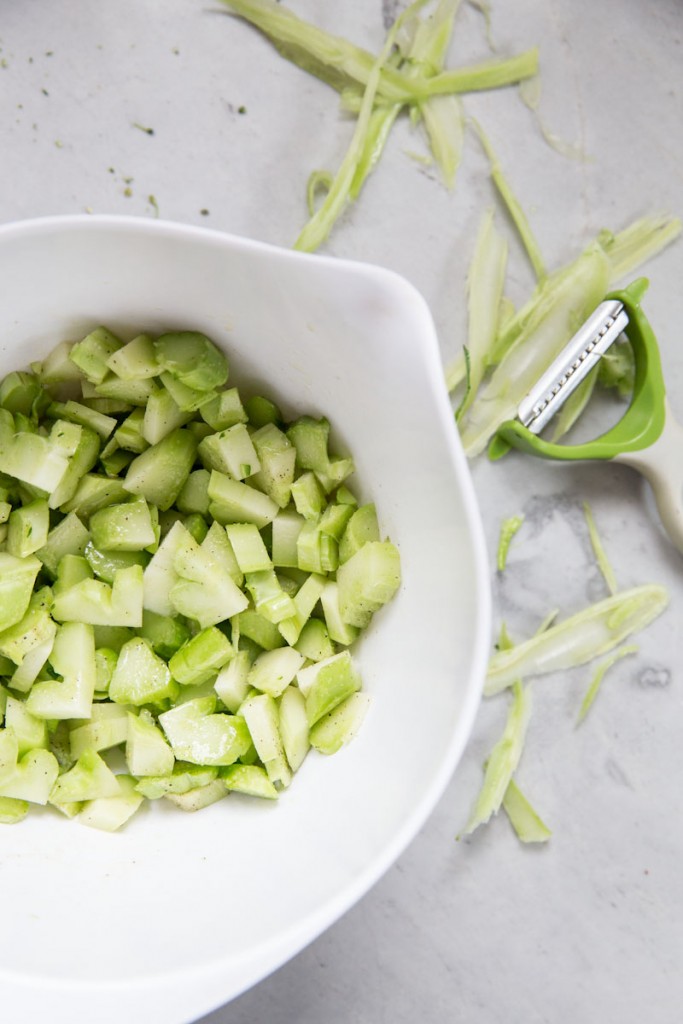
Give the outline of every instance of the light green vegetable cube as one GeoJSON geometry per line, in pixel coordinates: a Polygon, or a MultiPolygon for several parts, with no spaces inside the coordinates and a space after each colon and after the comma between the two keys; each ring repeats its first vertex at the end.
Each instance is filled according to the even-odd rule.
{"type": "Polygon", "coordinates": [[[169,741],[177,759],[201,765],[217,766],[232,764],[249,749],[251,740],[243,717],[215,712],[216,698],[210,696],[192,700],[175,707],[159,716],[159,721],[169,741]]]}
{"type": "Polygon", "coordinates": [[[178,691],[178,687],[167,664],[153,652],[147,642],[138,636],[122,646],[108,689],[110,699],[119,704],[139,706],[150,703],[155,704],[168,698],[174,699],[178,691]]]}

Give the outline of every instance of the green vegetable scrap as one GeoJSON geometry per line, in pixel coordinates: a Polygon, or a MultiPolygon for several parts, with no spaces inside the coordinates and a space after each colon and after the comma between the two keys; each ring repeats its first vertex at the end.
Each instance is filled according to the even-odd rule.
{"type": "Polygon", "coordinates": [[[339,91],[343,108],[358,115],[353,137],[338,173],[330,179],[327,172],[313,172],[308,184],[307,197],[311,218],[295,243],[295,248],[311,252],[324,242],[349,200],[354,201],[380,158],[393,124],[403,109],[408,108],[413,119],[422,119],[433,154],[447,187],[452,188],[460,161],[464,134],[464,114],[459,95],[469,92],[499,88],[520,82],[538,73],[538,51],[534,48],[508,59],[491,59],[468,67],[448,70],[444,65],[460,0],[440,0],[430,17],[420,18],[420,11],[428,0],[415,0],[395,21],[378,56],[297,17],[274,0],[223,0],[233,13],[259,28],[284,57],[339,91]],[[318,211],[314,209],[315,191],[322,187],[327,193],[318,211]]]}
{"type": "Polygon", "coordinates": [[[511,778],[506,790],[502,805],[520,841],[527,843],[538,843],[547,842],[552,834],[528,800],[519,788],[515,781],[511,778]]]}
{"type": "Polygon", "coordinates": [[[523,524],[524,520],[524,515],[520,515],[504,520],[501,525],[499,542],[497,554],[497,568],[499,572],[503,572],[506,566],[508,553],[512,540],[523,524]]]}
{"type": "Polygon", "coordinates": [[[531,709],[531,695],[529,689],[517,680],[512,687],[513,700],[502,736],[491,752],[486,765],[484,781],[466,828],[464,834],[469,835],[479,826],[486,823],[500,809],[521,756],[531,709]]]}
{"type": "Polygon", "coordinates": [[[359,505],[345,482],[354,470],[353,458],[330,451],[330,421],[304,415],[286,424],[276,404],[262,395],[242,400],[236,386],[227,387],[230,369],[225,354],[200,331],[176,331],[155,338],[141,333],[126,343],[103,327],[75,343],[63,342],[30,370],[8,374],[0,388],[0,823],[19,822],[34,804],[48,804],[85,825],[113,832],[124,825],[147,800],[166,799],[187,812],[207,807],[233,792],[276,800],[312,748],[329,755],[354,738],[369,702],[348,648],[400,586],[400,553],[389,540],[381,540],[375,505],[359,505]],[[109,750],[124,753],[126,772],[116,774],[108,764],[109,750]],[[65,381],[79,394],[65,402],[57,398],[65,381]]]}

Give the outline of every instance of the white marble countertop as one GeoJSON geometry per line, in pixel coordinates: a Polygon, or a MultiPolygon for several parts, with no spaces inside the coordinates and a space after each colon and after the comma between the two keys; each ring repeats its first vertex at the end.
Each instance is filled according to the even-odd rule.
{"type": "MultiPolygon", "coordinates": [[[[683,995],[683,818],[683,708],[679,621],[683,600],[683,561],[662,535],[643,482],[623,467],[557,466],[515,455],[496,465],[479,460],[472,468],[490,548],[495,550],[501,518],[521,512],[527,515],[504,576],[493,580],[495,618],[519,637],[529,634],[554,606],[566,614],[605,594],[589,546],[581,503],[589,500],[620,585],[659,581],[671,590],[670,610],[638,638],[640,652],[611,672],[587,721],[577,730],[574,719],[591,672],[587,668],[536,682],[534,711],[519,779],[554,832],[544,848],[523,848],[502,816],[469,840],[455,844],[480,781],[482,761],[498,735],[506,708],[501,701],[484,704],[463,761],[438,807],[419,836],[374,890],[315,943],[253,990],[204,1019],[204,1024],[396,1024],[458,1020],[471,1024],[614,1021],[671,1024],[680,1020],[683,995]]],[[[254,31],[226,16],[212,0],[120,0],[115,5],[4,0],[0,25],[3,154],[0,166],[0,221],[82,211],[162,216],[290,246],[305,219],[305,183],[311,169],[337,166],[351,130],[329,88],[288,64],[254,31]]],[[[572,257],[601,227],[620,228],[637,215],[662,210],[683,214],[683,8],[678,0],[576,0],[492,2],[493,34],[502,54],[540,44],[545,124],[586,151],[584,160],[570,160],[549,147],[513,89],[468,97],[466,111],[482,119],[552,268],[572,257]]],[[[404,121],[397,126],[380,167],[326,246],[327,253],[381,263],[407,276],[427,297],[447,360],[464,340],[466,271],[480,214],[495,201],[479,146],[470,136],[454,193],[406,151],[423,151],[423,138],[404,121]]],[[[683,242],[647,266],[652,282],[645,306],[660,342],[670,402],[683,420],[683,242]]],[[[374,49],[382,43],[384,14],[400,6],[390,2],[290,0],[295,11],[374,49]]],[[[449,62],[468,62],[488,56],[482,15],[464,5],[449,62]]],[[[528,293],[533,279],[511,230],[510,291],[515,300],[528,293]]]]}

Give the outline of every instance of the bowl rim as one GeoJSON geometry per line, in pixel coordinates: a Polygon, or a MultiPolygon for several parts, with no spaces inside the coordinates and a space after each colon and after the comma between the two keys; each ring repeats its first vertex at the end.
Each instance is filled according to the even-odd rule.
{"type": "MultiPolygon", "coordinates": [[[[385,283],[409,297],[419,314],[422,324],[420,349],[424,358],[452,468],[460,486],[475,572],[477,615],[473,637],[470,675],[456,729],[442,754],[440,767],[398,830],[370,863],[323,905],[248,952],[228,961],[231,972],[244,970],[243,984],[232,985],[226,1000],[231,1001],[291,959],[357,903],[392,866],[418,834],[443,795],[469,740],[481,699],[489,652],[491,629],[491,594],[488,556],[480,514],[469,467],[459,439],[443,378],[440,350],[432,314],[422,294],[407,278],[392,270],[370,262],[318,253],[305,253],[203,225],[194,225],[166,219],[129,215],[77,213],[20,219],[0,225],[0,247],[22,238],[44,234],[107,231],[167,236],[215,246],[259,252],[272,258],[316,263],[385,283]]],[[[205,979],[217,978],[226,965],[226,955],[176,972],[171,976],[160,972],[114,981],[54,978],[29,975],[0,967],[0,976],[5,984],[53,993],[136,993],[173,990],[197,985],[205,979]]]]}

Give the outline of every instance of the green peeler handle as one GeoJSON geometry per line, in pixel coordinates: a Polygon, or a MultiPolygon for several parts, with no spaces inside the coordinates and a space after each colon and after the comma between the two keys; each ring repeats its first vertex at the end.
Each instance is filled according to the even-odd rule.
{"type": "Polygon", "coordinates": [[[613,292],[605,298],[621,300],[629,318],[626,334],[633,348],[635,368],[633,395],[628,410],[616,425],[592,442],[575,445],[561,445],[545,441],[530,431],[518,420],[510,420],[502,424],[489,449],[491,459],[499,458],[512,447],[543,458],[567,461],[588,460],[612,460],[635,468],[647,479],[652,488],[662,522],[671,541],[683,554],[683,428],[675,420],[667,403],[658,347],[654,333],[639,304],[649,282],[641,277],[623,290],[613,292]]]}
{"type": "Polygon", "coordinates": [[[639,304],[649,284],[646,278],[639,278],[624,289],[610,293],[606,298],[622,302],[629,318],[629,324],[625,332],[632,346],[635,366],[634,388],[630,405],[621,420],[608,431],[590,442],[574,445],[563,445],[546,441],[531,432],[518,420],[508,420],[501,425],[489,448],[489,458],[500,458],[511,446],[538,457],[565,461],[588,460],[608,460],[628,452],[636,452],[650,447],[661,434],[666,420],[665,391],[658,346],[653,330],[639,304]]]}

